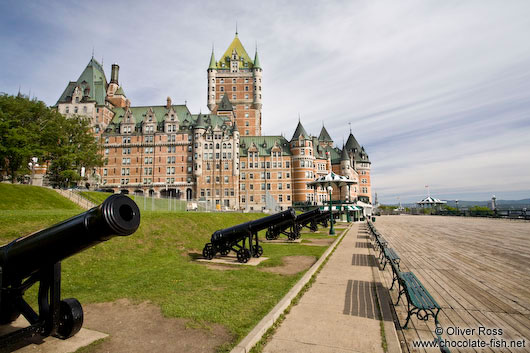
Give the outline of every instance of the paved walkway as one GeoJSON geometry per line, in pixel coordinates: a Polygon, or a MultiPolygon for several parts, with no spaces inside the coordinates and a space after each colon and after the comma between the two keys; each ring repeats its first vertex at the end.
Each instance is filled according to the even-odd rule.
{"type": "Polygon", "coordinates": [[[400,347],[387,302],[387,290],[382,287],[365,223],[358,223],[353,225],[319,274],[311,287],[303,296],[298,305],[292,307],[290,312],[264,349],[264,352],[317,352],[321,353],[334,352],[384,352],[382,344],[381,321],[385,329],[385,339],[388,344],[388,352],[400,352],[400,347]],[[378,297],[382,304],[380,309],[378,297]]]}

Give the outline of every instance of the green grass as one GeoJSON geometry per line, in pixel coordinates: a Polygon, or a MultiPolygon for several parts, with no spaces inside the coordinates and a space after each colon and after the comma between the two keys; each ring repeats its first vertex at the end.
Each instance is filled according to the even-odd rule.
{"type": "Polygon", "coordinates": [[[76,204],[58,194],[58,193],[51,189],[36,186],[0,183],[0,210],[24,210],[28,211],[41,210],[54,210],[58,209],[65,210],[82,210],[76,204]]]}
{"type": "Polygon", "coordinates": [[[111,195],[113,194],[111,193],[104,192],[86,191],[82,191],[78,193],[83,197],[97,205],[101,204],[105,199],[111,195]]]}
{"type": "MultiPolygon", "coordinates": [[[[138,206],[141,211],[157,211],[155,212],[164,211],[186,211],[186,201],[182,200],[169,199],[161,198],[152,198],[148,197],[131,195],[126,195],[132,198],[136,202],[138,206]]],[[[96,204],[100,204],[109,196],[113,193],[89,191],[83,191],[78,193],[90,201],[96,204]]]]}
{"type": "MultiPolygon", "coordinates": [[[[143,212],[140,229],[132,236],[115,238],[62,261],[62,297],[76,297],[83,303],[107,302],[126,297],[137,303],[147,300],[161,307],[164,316],[190,319],[193,325],[207,327],[213,322],[227,327],[234,337],[231,343],[223,346],[222,350],[228,350],[245,336],[274,306],[302,276],[303,272],[293,275],[282,275],[260,271],[260,268],[280,265],[284,256],[301,255],[320,257],[326,248],[296,244],[263,244],[265,256],[270,259],[255,267],[233,265],[234,270],[221,271],[210,268],[192,259],[198,257],[213,231],[264,216],[260,214],[184,212],[180,213],[160,212],[143,212]]],[[[5,243],[17,237],[51,225],[79,213],[79,210],[58,209],[29,212],[25,210],[11,210],[0,213],[0,243],[5,243]]],[[[36,290],[35,286],[25,295],[31,304],[35,304],[36,290]]],[[[311,238],[320,235],[303,235],[311,238]]]]}

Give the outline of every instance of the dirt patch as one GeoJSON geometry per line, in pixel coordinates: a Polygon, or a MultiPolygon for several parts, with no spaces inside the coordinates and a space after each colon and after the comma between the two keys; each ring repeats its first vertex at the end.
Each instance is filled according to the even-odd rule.
{"type": "Polygon", "coordinates": [[[259,269],[262,271],[269,272],[278,274],[287,275],[292,275],[307,269],[311,267],[316,260],[316,258],[312,256],[284,256],[283,259],[283,265],[274,267],[264,267],[259,269]]]}
{"type": "Polygon", "coordinates": [[[304,242],[302,242],[303,245],[322,246],[327,246],[335,241],[335,238],[333,237],[329,237],[331,238],[318,238],[308,239],[304,239],[304,242]]]}
{"type": "Polygon", "coordinates": [[[230,270],[239,270],[243,268],[240,266],[235,266],[216,264],[204,264],[207,268],[215,270],[225,271],[230,270]]]}
{"type": "Polygon", "coordinates": [[[231,341],[232,337],[224,327],[213,323],[209,329],[198,329],[186,327],[190,320],[174,318],[164,318],[161,313],[160,308],[147,302],[136,305],[125,299],[121,299],[115,302],[84,305],[85,319],[84,327],[106,333],[111,336],[88,351],[92,353],[118,352],[216,352],[216,347],[231,341]]]}

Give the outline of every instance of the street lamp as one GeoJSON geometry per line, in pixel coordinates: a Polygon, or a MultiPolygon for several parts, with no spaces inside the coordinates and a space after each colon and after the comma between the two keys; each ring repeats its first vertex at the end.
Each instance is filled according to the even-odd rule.
{"type": "Polygon", "coordinates": [[[455,200],[456,206],[457,215],[459,215],[459,213],[458,200],[455,200]]]}
{"type": "Polygon", "coordinates": [[[331,185],[328,185],[327,189],[329,193],[329,197],[330,221],[330,226],[329,235],[335,235],[334,226],[333,214],[332,209],[332,191],[333,189],[331,185]]]}

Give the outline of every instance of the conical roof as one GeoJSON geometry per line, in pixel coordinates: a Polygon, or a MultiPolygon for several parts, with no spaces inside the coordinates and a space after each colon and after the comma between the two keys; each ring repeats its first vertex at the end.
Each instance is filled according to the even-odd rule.
{"type": "Polygon", "coordinates": [[[229,68],[230,59],[234,49],[240,58],[240,65],[244,63],[248,64],[247,68],[253,68],[253,63],[238,37],[237,33],[232,42],[225,52],[221,57],[217,66],[217,68],[221,68],[221,62],[225,62],[226,66],[223,68],[229,68]]]}
{"type": "Polygon", "coordinates": [[[253,64],[255,69],[261,69],[260,63],[258,55],[258,52],[256,48],[254,63],[253,64]]]}
{"type": "Polygon", "coordinates": [[[208,69],[217,69],[217,65],[215,59],[214,53],[213,50],[212,50],[210,62],[208,69]]]}
{"type": "Polygon", "coordinates": [[[198,117],[194,126],[195,129],[201,128],[202,129],[206,128],[206,124],[204,120],[203,115],[199,113],[198,117]]]}
{"type": "Polygon", "coordinates": [[[295,139],[299,138],[300,134],[301,135],[307,138],[309,137],[309,134],[307,134],[306,130],[305,130],[300,121],[299,120],[297,127],[293,136],[291,140],[291,141],[295,139]]]}
{"type": "Polygon", "coordinates": [[[321,141],[329,142],[333,142],[333,141],[329,134],[325,128],[326,127],[322,126],[322,129],[319,136],[318,140],[321,141]]]}
{"type": "Polygon", "coordinates": [[[354,160],[358,162],[365,162],[370,163],[368,156],[368,155],[365,151],[363,146],[362,148],[350,131],[350,134],[346,143],[345,147],[348,151],[352,151],[354,153],[353,156],[354,160]]]}
{"type": "Polygon", "coordinates": [[[341,161],[348,160],[349,160],[349,158],[346,148],[344,148],[344,145],[341,153],[341,161]]]}
{"type": "Polygon", "coordinates": [[[222,98],[217,110],[220,111],[232,111],[234,110],[232,105],[227,95],[225,93],[222,98]]]}
{"type": "Polygon", "coordinates": [[[351,132],[348,138],[345,146],[347,150],[353,150],[357,149],[358,152],[359,150],[360,152],[361,148],[359,144],[351,132]]]}

